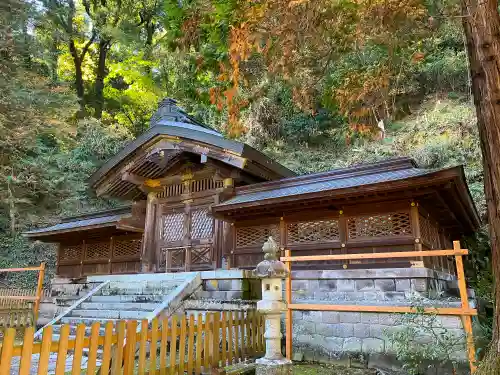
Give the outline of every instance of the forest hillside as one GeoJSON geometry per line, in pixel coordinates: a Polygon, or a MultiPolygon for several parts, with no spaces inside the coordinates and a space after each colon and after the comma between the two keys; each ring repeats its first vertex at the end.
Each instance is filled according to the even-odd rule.
{"type": "MultiPolygon", "coordinates": [[[[142,1],[8,0],[0,2],[0,267],[23,266],[45,260],[53,266],[55,254],[51,246],[27,242],[20,234],[25,230],[53,223],[65,216],[118,206],[128,203],[99,199],[87,188],[87,178],[126,143],[143,132],[160,99],[172,97],[193,116],[232,137],[251,144],[298,173],[308,173],[395,156],[413,156],[423,168],[464,164],[471,191],[482,216],[485,210],[480,149],[469,84],[468,67],[458,3],[453,0],[427,1],[262,1],[146,0],[142,1]]],[[[477,284],[490,283],[488,247],[483,234],[471,242],[478,250],[469,270],[477,284]]],[[[479,287],[488,299],[489,287],[479,287]]],[[[23,283],[24,279],[11,279],[12,283],[23,283]]]]}

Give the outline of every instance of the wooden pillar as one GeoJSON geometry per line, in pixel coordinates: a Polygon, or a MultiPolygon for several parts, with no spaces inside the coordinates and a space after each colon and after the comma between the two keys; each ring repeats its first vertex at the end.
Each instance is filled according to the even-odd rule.
{"type": "Polygon", "coordinates": [[[284,219],[284,217],[280,217],[279,232],[279,236],[280,238],[278,239],[280,246],[280,250],[281,256],[285,256],[284,252],[286,244],[286,223],[284,219]]]}
{"type": "MultiPolygon", "coordinates": [[[[414,236],[414,245],[415,251],[422,251],[422,243],[420,227],[420,219],[418,207],[418,203],[412,201],[410,204],[410,218],[413,236],[414,236]]],[[[419,257],[418,260],[423,267],[424,261],[423,257],[419,257]]]]}
{"type": "Polygon", "coordinates": [[[157,250],[155,245],[156,241],[155,237],[158,231],[156,231],[156,218],[157,200],[157,196],[155,192],[149,192],[147,198],[146,213],[144,234],[143,237],[141,257],[141,268],[143,273],[155,272],[156,268],[156,252],[157,250]]]}
{"type": "MultiPolygon", "coordinates": [[[[286,359],[291,360],[293,355],[292,350],[292,336],[293,318],[292,311],[290,307],[292,303],[292,279],[291,262],[286,260],[285,264],[287,271],[287,276],[285,280],[285,292],[287,308],[285,322],[286,320],[286,359]]],[[[285,250],[285,256],[290,258],[291,254],[291,250],[285,250]]]]}
{"type": "Polygon", "coordinates": [[[85,240],[83,240],[82,245],[82,250],[80,256],[80,262],[79,273],[78,277],[80,277],[84,276],[83,267],[83,261],[85,257],[87,245],[85,240]]]}
{"type": "Polygon", "coordinates": [[[115,243],[114,238],[112,235],[110,238],[110,246],[108,262],[108,274],[111,274],[112,272],[112,259],[114,251],[114,247],[115,243]]]}
{"type": "Polygon", "coordinates": [[[185,247],[184,265],[184,269],[186,272],[190,271],[191,267],[192,252],[191,235],[192,220],[191,213],[192,207],[191,209],[191,204],[192,200],[190,199],[184,202],[185,206],[184,207],[184,238],[183,243],[185,247]]]}
{"type": "MultiPolygon", "coordinates": [[[[217,219],[213,219],[212,246],[212,252],[214,269],[221,268],[222,264],[222,222],[217,219]]],[[[213,202],[216,206],[220,201],[219,192],[213,196],[213,202]]]]}
{"type": "MultiPolygon", "coordinates": [[[[340,254],[347,254],[347,244],[348,234],[347,219],[344,214],[344,210],[340,210],[339,213],[339,237],[341,244],[340,254]]],[[[349,261],[345,260],[344,262],[343,260],[343,267],[345,270],[348,266],[349,261]]]]}

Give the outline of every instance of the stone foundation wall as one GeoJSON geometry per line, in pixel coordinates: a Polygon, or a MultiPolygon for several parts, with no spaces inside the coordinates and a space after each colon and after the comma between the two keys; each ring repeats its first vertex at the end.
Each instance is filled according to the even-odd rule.
{"type": "Polygon", "coordinates": [[[250,271],[242,270],[218,270],[214,271],[205,271],[201,272],[202,282],[202,288],[196,292],[192,298],[207,299],[211,299],[224,301],[241,300],[257,300],[261,298],[261,287],[260,280],[254,278],[250,271]]]}
{"type": "MultiPolygon", "coordinates": [[[[410,306],[415,305],[429,307],[460,307],[455,277],[424,268],[410,269],[347,270],[333,271],[298,271],[293,273],[292,290],[292,299],[294,303],[361,305],[372,306],[410,306]]],[[[363,364],[368,366],[370,360],[385,361],[387,366],[397,367],[395,361],[395,351],[390,338],[393,333],[404,330],[400,314],[326,311],[305,311],[293,311],[293,349],[297,359],[320,362],[335,361],[346,357],[362,359],[363,364]]],[[[436,325],[436,332],[445,332],[450,336],[460,340],[465,337],[460,318],[453,316],[437,316],[435,321],[436,325]]],[[[466,362],[465,344],[453,352],[453,359],[466,362]]],[[[428,331],[418,339],[425,345],[431,342],[428,331]]]]}

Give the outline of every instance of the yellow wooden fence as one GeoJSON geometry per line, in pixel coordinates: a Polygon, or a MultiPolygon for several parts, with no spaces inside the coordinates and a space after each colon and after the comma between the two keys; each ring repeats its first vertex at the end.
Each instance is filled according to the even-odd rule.
{"type": "Polygon", "coordinates": [[[477,369],[475,355],[475,349],[472,328],[472,316],[477,315],[477,310],[473,308],[469,304],[462,257],[468,254],[468,249],[461,249],[460,241],[453,241],[453,250],[434,250],[376,253],[361,253],[330,255],[292,256],[291,250],[285,250],[285,256],[279,259],[285,263],[288,271],[288,275],[285,281],[285,293],[287,305],[286,320],[286,355],[288,359],[292,359],[292,333],[293,319],[292,310],[362,312],[379,313],[418,313],[417,308],[410,306],[374,306],[352,305],[314,304],[298,304],[292,302],[292,262],[319,261],[358,260],[390,258],[435,257],[454,257],[458,284],[461,302],[461,308],[426,308],[421,312],[428,314],[460,316],[466,336],[466,343],[471,374],[475,373],[477,369]]]}
{"type": "Polygon", "coordinates": [[[30,325],[35,325],[38,318],[39,309],[41,300],[46,292],[43,289],[43,282],[45,274],[45,263],[41,263],[39,267],[14,268],[0,269],[0,273],[24,272],[31,271],[38,272],[38,279],[36,288],[29,289],[3,288],[0,289],[0,327],[22,327],[30,325]]]}
{"type": "Polygon", "coordinates": [[[196,374],[209,373],[215,368],[221,368],[251,359],[262,354],[264,350],[264,321],[263,316],[254,311],[227,311],[185,316],[173,316],[170,320],[136,321],[120,321],[115,324],[108,322],[102,328],[98,321],[90,327],[80,324],[74,333],[74,337],[70,337],[70,326],[66,325],[61,327],[59,339],[53,342],[53,330],[51,326],[44,329],[41,342],[33,343],[33,327],[26,328],[22,345],[15,345],[15,329],[7,329],[0,350],[0,375],[9,375],[16,372],[20,375],[26,375],[31,373],[46,374],[51,369],[57,375],[71,374],[76,375],[83,373],[93,375],[100,369],[99,374],[148,375],[196,374]]]}

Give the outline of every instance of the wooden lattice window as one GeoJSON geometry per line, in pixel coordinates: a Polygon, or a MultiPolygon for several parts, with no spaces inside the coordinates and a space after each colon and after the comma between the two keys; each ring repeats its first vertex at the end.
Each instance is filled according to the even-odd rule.
{"type": "Polygon", "coordinates": [[[184,237],[184,213],[180,212],[175,212],[169,214],[163,215],[162,220],[162,225],[161,238],[166,242],[172,242],[181,241],[184,237]]]}
{"type": "Polygon", "coordinates": [[[191,239],[201,239],[212,238],[213,234],[214,219],[210,216],[207,208],[199,208],[195,209],[191,212],[191,239]]]}
{"type": "Polygon", "coordinates": [[[141,249],[141,239],[116,239],[114,243],[113,253],[113,257],[118,258],[129,258],[140,257],[141,249]]]}
{"type": "Polygon", "coordinates": [[[87,243],[86,248],[85,259],[98,259],[109,258],[110,252],[110,243],[108,240],[107,242],[103,242],[87,243]]]}
{"type": "Polygon", "coordinates": [[[236,229],[236,248],[255,246],[262,246],[269,236],[272,236],[276,242],[280,242],[279,228],[279,224],[273,224],[269,225],[265,225],[246,227],[240,227],[236,229]]]}
{"type": "Polygon", "coordinates": [[[322,220],[287,223],[287,241],[289,244],[298,243],[325,242],[340,240],[339,231],[339,223],[337,219],[328,219],[322,220]]]}
{"type": "Polygon", "coordinates": [[[420,216],[419,220],[420,228],[421,238],[429,245],[431,249],[440,249],[440,237],[438,227],[432,223],[429,219],[421,215],[420,216]]]}
{"type": "Polygon", "coordinates": [[[62,247],[60,253],[60,260],[65,261],[76,260],[80,260],[82,256],[82,246],[80,243],[79,245],[67,246],[62,247]]]}
{"type": "Polygon", "coordinates": [[[403,212],[398,213],[362,216],[352,217],[348,219],[348,230],[349,238],[353,239],[358,238],[376,237],[395,236],[406,236],[412,234],[410,218],[409,213],[403,212]]]}

